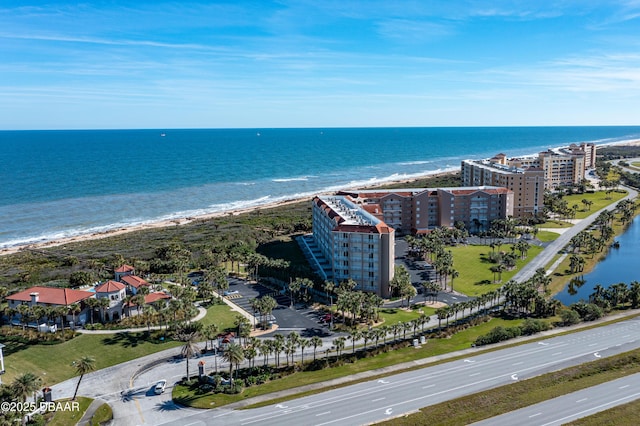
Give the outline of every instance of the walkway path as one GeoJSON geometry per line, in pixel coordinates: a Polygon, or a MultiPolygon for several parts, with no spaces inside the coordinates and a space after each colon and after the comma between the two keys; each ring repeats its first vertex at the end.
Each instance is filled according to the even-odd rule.
{"type": "Polygon", "coordinates": [[[639,194],[635,189],[628,187],[623,188],[628,191],[627,196],[595,212],[586,218],[578,221],[571,228],[567,228],[557,239],[552,242],[537,256],[514,275],[513,279],[518,282],[524,282],[533,276],[538,268],[545,268],[551,261],[555,255],[559,254],[575,235],[589,227],[593,223],[600,213],[606,210],[613,211],[620,201],[627,199],[634,199],[639,194]]]}
{"type": "MultiPolygon", "coordinates": [[[[127,333],[142,332],[150,330],[161,330],[164,326],[151,326],[149,327],[130,328],[120,329],[106,329],[98,330],[76,329],[79,333],[88,334],[114,334],[126,332],[127,333]]],[[[198,314],[190,321],[199,321],[205,317],[207,313],[207,310],[198,304],[195,304],[198,310],[198,314]]]]}

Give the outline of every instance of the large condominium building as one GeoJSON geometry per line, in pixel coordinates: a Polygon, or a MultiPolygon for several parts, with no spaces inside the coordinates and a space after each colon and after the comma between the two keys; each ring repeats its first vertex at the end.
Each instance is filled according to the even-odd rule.
{"type": "Polygon", "coordinates": [[[395,245],[395,231],[405,234],[425,232],[438,226],[452,227],[457,222],[462,222],[471,230],[487,229],[492,220],[505,218],[513,214],[513,192],[505,188],[489,187],[457,188],[343,191],[336,195],[315,197],[312,206],[313,235],[302,240],[304,248],[316,272],[324,279],[338,283],[348,279],[354,280],[360,290],[374,292],[382,297],[389,297],[389,283],[394,273],[395,245]]]}
{"type": "Polygon", "coordinates": [[[389,297],[389,283],[394,274],[395,244],[395,231],[372,213],[353,202],[348,196],[319,196],[314,198],[312,212],[314,256],[316,271],[326,280],[331,280],[337,283],[350,279],[355,281],[359,290],[373,292],[384,298],[389,297]]]}
{"type": "Polygon", "coordinates": [[[504,187],[488,186],[476,186],[474,187],[462,187],[429,189],[421,188],[415,189],[342,191],[338,194],[349,196],[354,202],[377,215],[387,224],[402,234],[412,234],[424,232],[439,226],[452,227],[458,222],[462,222],[468,230],[473,230],[487,229],[491,222],[496,219],[503,219],[513,215],[513,192],[504,187]]]}
{"type": "Polygon", "coordinates": [[[461,177],[463,185],[490,185],[508,188],[513,192],[513,205],[512,216],[517,217],[528,217],[537,215],[544,205],[544,191],[545,173],[541,168],[532,166],[526,167],[520,167],[510,166],[489,160],[473,161],[465,159],[462,163],[462,170],[461,177]]]}

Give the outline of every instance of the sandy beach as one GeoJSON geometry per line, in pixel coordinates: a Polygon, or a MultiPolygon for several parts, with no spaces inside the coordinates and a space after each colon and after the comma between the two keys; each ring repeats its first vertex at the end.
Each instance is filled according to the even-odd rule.
{"type": "MultiPolygon", "coordinates": [[[[199,221],[204,221],[230,215],[239,215],[261,210],[284,206],[300,202],[311,201],[312,197],[300,197],[246,208],[224,211],[208,214],[176,219],[166,220],[119,228],[103,232],[91,233],[76,236],[29,244],[21,245],[0,249],[0,256],[8,255],[16,253],[26,249],[31,250],[35,250],[58,246],[66,244],[106,238],[132,232],[153,229],[160,229],[175,226],[180,226],[199,221]]],[[[423,175],[414,179],[386,182],[385,185],[394,184],[409,184],[421,179],[455,174],[457,170],[443,172],[423,175]]],[[[360,188],[361,189],[368,189],[378,187],[380,185],[371,185],[373,186],[360,188]]],[[[345,187],[344,189],[354,189],[345,187]]]]}
{"type": "MultiPolygon", "coordinates": [[[[301,197],[284,201],[280,201],[242,209],[237,209],[196,216],[177,219],[166,220],[138,225],[109,230],[104,232],[92,233],[30,244],[21,245],[0,249],[0,256],[13,254],[25,249],[41,249],[58,246],[70,243],[99,239],[142,230],[167,228],[168,227],[185,225],[197,221],[207,220],[230,215],[238,215],[252,212],[257,210],[268,209],[305,201],[310,201],[312,197],[301,197]]],[[[386,182],[385,185],[394,184],[410,184],[418,180],[428,178],[455,174],[459,170],[450,170],[448,171],[424,175],[409,180],[405,179],[396,181],[386,182]]],[[[640,146],[640,140],[635,140],[631,141],[619,142],[597,145],[600,147],[617,145],[618,146],[640,146]]],[[[371,185],[373,186],[360,188],[361,189],[369,189],[381,186],[379,185],[371,185]]],[[[355,189],[346,187],[343,189],[355,189]]]]}

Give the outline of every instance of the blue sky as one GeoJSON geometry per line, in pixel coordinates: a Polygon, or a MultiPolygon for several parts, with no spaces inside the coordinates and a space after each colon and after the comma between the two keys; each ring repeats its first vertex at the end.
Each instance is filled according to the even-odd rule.
{"type": "Polygon", "coordinates": [[[0,4],[0,129],[313,127],[406,126],[640,125],[640,0],[479,1],[350,1],[346,0],[284,1],[140,1],[60,2],[3,0],[0,4]]]}

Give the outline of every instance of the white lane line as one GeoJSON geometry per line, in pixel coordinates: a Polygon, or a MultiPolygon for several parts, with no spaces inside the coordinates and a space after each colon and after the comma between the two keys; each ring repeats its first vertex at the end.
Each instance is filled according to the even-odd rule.
{"type": "Polygon", "coordinates": [[[560,355],[563,353],[561,352],[557,352],[551,355],[554,356],[560,355]]]}
{"type": "Polygon", "coordinates": [[[578,403],[586,401],[588,398],[583,398],[581,399],[576,401],[576,403],[578,403]]]}
{"type": "Polygon", "coordinates": [[[478,373],[474,373],[469,375],[469,377],[477,376],[481,374],[479,371],[478,373]]]}
{"type": "Polygon", "coordinates": [[[524,362],[516,362],[518,363],[514,363],[511,365],[515,366],[524,364],[524,362]]]}
{"type": "Polygon", "coordinates": [[[433,384],[430,385],[424,386],[421,388],[424,389],[435,387],[435,385],[433,384]]]}
{"type": "Polygon", "coordinates": [[[378,398],[371,401],[371,402],[375,402],[380,401],[386,399],[385,397],[380,397],[382,398],[378,398]]]}
{"type": "Polygon", "coordinates": [[[529,416],[529,418],[537,417],[538,416],[542,414],[542,413],[539,412],[539,413],[534,414],[529,416]]]}
{"type": "Polygon", "coordinates": [[[619,387],[619,389],[624,389],[630,386],[631,385],[626,385],[619,387]]]}
{"type": "Polygon", "coordinates": [[[319,413],[315,415],[316,417],[326,415],[331,413],[330,411],[326,411],[326,412],[319,413]]]}

